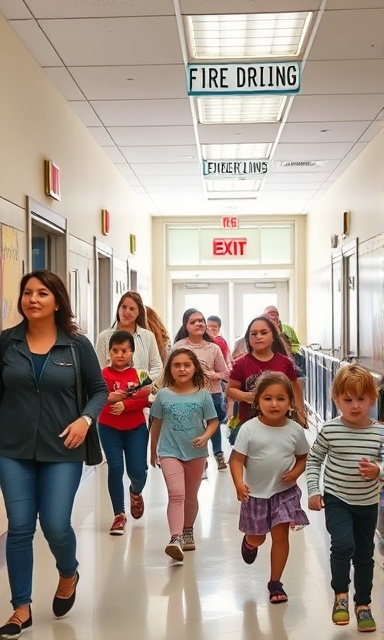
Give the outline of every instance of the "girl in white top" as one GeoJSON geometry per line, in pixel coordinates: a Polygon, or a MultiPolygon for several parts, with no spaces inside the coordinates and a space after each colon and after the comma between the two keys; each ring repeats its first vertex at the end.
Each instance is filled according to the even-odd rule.
{"type": "Polygon", "coordinates": [[[145,307],[139,293],[132,291],[127,291],[121,298],[118,304],[115,323],[111,328],[105,330],[99,334],[96,345],[96,350],[102,369],[110,365],[109,350],[109,340],[112,334],[117,330],[123,330],[129,332],[134,337],[135,348],[133,366],[137,369],[147,370],[152,381],[157,379],[163,370],[163,366],[154,334],[146,328],[147,326],[145,307]]]}
{"type": "Polygon", "coordinates": [[[254,406],[259,416],[244,423],[237,437],[230,459],[230,467],[238,498],[241,503],[239,528],[244,534],[241,550],[243,559],[249,565],[255,561],[259,548],[265,541],[267,533],[271,533],[272,540],[270,580],[268,586],[270,603],[285,603],[288,599],[280,580],[289,554],[289,531],[292,524],[302,527],[310,523],[300,504],[301,491],[295,482],[304,471],[309,448],[303,428],[287,416],[294,410],[294,396],[292,384],[284,373],[268,371],[259,376],[256,384],[254,406]]]}

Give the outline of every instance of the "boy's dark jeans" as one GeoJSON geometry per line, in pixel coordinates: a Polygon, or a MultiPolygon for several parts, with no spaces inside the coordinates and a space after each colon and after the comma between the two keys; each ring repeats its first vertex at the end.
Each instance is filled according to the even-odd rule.
{"type": "Polygon", "coordinates": [[[335,593],[347,593],[349,589],[351,560],[354,567],[354,580],[355,594],[354,599],[357,606],[370,604],[373,579],[374,562],[373,558],[374,550],[374,539],[378,513],[378,504],[365,506],[348,504],[331,494],[327,493],[324,495],[326,527],[331,537],[331,552],[330,556],[332,577],[331,586],[335,593]]]}

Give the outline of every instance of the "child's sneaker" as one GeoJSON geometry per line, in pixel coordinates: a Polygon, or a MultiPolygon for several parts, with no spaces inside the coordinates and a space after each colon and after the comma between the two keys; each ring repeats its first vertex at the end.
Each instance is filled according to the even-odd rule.
{"type": "Polygon", "coordinates": [[[174,535],[168,544],[165,549],[165,553],[175,560],[182,561],[184,558],[184,554],[182,549],[183,541],[183,537],[179,535],[174,535]]]}
{"type": "Polygon", "coordinates": [[[112,525],[109,532],[110,534],[115,536],[124,534],[127,520],[125,513],[121,513],[116,515],[115,517],[112,525]]]}
{"type": "Polygon", "coordinates": [[[355,612],[357,620],[357,627],[358,631],[363,632],[372,632],[376,631],[376,624],[369,606],[363,608],[355,607],[355,612]]]}
{"type": "Polygon", "coordinates": [[[339,595],[335,594],[334,603],[332,613],[332,622],[337,625],[344,625],[348,624],[350,620],[349,609],[348,596],[339,595]]]}
{"type": "Polygon", "coordinates": [[[195,550],[195,542],[193,533],[193,529],[192,527],[190,528],[185,528],[183,532],[183,537],[182,550],[185,551],[191,550],[195,550]]]}

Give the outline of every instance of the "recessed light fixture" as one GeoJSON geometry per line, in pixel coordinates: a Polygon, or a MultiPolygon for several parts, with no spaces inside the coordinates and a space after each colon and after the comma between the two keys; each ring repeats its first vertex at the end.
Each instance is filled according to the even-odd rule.
{"type": "Polygon", "coordinates": [[[268,158],[272,147],[272,142],[270,143],[249,143],[227,144],[205,144],[201,145],[202,155],[205,160],[237,160],[255,158],[268,158]]]}
{"type": "Polygon", "coordinates": [[[192,57],[197,60],[234,59],[235,60],[263,58],[277,58],[298,57],[302,51],[312,14],[311,12],[270,13],[255,13],[249,14],[213,15],[195,15],[186,17],[186,29],[188,33],[192,57]]]}
{"type": "Polygon", "coordinates": [[[197,98],[198,119],[201,124],[218,124],[270,122],[280,122],[287,98],[288,97],[277,95],[263,96],[233,96],[197,98]]]}
{"type": "Polygon", "coordinates": [[[260,190],[261,180],[246,180],[242,181],[238,180],[217,180],[206,180],[208,193],[221,192],[228,192],[247,193],[260,190]]]}

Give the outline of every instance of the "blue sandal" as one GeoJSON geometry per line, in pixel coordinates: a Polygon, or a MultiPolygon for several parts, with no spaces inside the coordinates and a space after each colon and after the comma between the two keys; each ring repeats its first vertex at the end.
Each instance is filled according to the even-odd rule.
{"type": "Polygon", "coordinates": [[[269,593],[269,599],[272,604],[277,604],[284,603],[288,601],[288,597],[285,591],[284,591],[282,583],[279,581],[270,581],[267,586],[269,593]]]}

